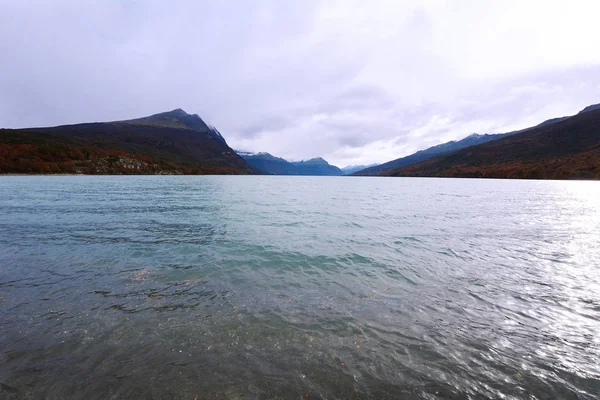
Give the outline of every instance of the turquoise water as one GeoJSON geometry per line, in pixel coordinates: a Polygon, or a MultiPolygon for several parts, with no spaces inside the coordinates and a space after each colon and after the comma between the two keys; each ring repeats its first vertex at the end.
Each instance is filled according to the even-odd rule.
{"type": "Polygon", "coordinates": [[[0,176],[0,398],[15,399],[241,399],[462,399],[466,398],[597,399],[600,392],[600,188],[595,182],[575,182],[329,177],[57,177],[0,176]]]}

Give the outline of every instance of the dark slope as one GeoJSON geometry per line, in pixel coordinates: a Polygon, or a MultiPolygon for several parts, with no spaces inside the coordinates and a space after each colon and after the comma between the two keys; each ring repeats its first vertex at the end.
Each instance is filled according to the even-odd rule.
{"type": "Polygon", "coordinates": [[[290,162],[282,158],[277,157],[265,152],[255,153],[241,152],[237,152],[247,163],[260,172],[271,175],[298,175],[333,176],[342,175],[343,173],[338,167],[330,165],[328,162],[321,158],[316,158],[305,161],[295,162],[290,162]]]}
{"type": "Polygon", "coordinates": [[[394,160],[369,168],[354,173],[351,175],[364,176],[377,176],[396,169],[421,162],[444,154],[448,154],[461,149],[493,141],[508,136],[540,127],[553,124],[567,119],[569,117],[560,117],[544,121],[540,124],[530,128],[501,134],[473,134],[461,140],[448,142],[419,151],[411,155],[394,160]]]}
{"type": "Polygon", "coordinates": [[[413,165],[397,169],[385,174],[393,176],[457,177],[512,178],[537,179],[600,179],[600,108],[588,107],[585,111],[555,123],[542,125],[495,141],[463,149],[450,154],[441,156],[413,165]]]}
{"type": "Polygon", "coordinates": [[[483,135],[473,134],[459,141],[452,141],[431,147],[417,152],[411,155],[394,160],[372,167],[356,172],[351,175],[362,176],[375,176],[394,169],[418,163],[440,155],[450,153],[459,149],[499,139],[505,134],[483,135]]]}
{"type": "Polygon", "coordinates": [[[88,123],[45,128],[32,128],[0,131],[0,173],[121,173],[134,174],[169,173],[214,174],[247,174],[253,172],[252,168],[228,146],[218,131],[204,123],[199,116],[188,114],[178,109],[134,120],[97,123],[88,123]]]}
{"type": "Polygon", "coordinates": [[[225,140],[217,129],[209,126],[196,114],[188,114],[180,108],[172,111],[156,114],[148,117],[124,121],[119,122],[140,126],[170,128],[182,130],[190,130],[203,133],[209,137],[217,140],[226,145],[225,140]]]}

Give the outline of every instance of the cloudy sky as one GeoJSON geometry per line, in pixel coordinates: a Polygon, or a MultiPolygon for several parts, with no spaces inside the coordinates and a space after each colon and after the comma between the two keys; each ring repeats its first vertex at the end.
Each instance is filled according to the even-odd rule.
{"type": "Polygon", "coordinates": [[[177,108],[198,114],[207,122],[218,127],[233,148],[250,151],[264,151],[293,160],[322,156],[338,166],[388,161],[426,147],[474,133],[498,133],[531,126],[552,117],[574,114],[589,104],[600,103],[600,2],[596,0],[370,0],[263,0],[201,1],[189,0],[0,0],[0,127],[25,127],[134,118],[177,108]]]}

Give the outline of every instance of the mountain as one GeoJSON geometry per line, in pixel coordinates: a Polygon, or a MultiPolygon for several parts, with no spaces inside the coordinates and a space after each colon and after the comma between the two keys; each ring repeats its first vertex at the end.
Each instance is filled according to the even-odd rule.
{"type": "Polygon", "coordinates": [[[500,134],[480,134],[474,133],[458,141],[451,141],[422,150],[408,156],[400,158],[372,167],[361,170],[352,174],[358,176],[376,176],[391,171],[395,169],[414,164],[430,159],[443,154],[448,154],[461,149],[476,145],[485,143],[532,129],[556,123],[564,120],[569,117],[560,117],[545,121],[534,127],[516,131],[500,134]]]}
{"type": "Polygon", "coordinates": [[[131,120],[70,125],[43,128],[9,129],[0,129],[0,173],[67,173],[112,174],[249,174],[255,171],[231,149],[217,129],[209,126],[197,114],[189,114],[180,109],[131,120]]]}
{"type": "Polygon", "coordinates": [[[424,161],[442,154],[450,153],[459,149],[499,139],[505,134],[486,134],[482,135],[476,134],[472,134],[461,140],[457,141],[452,141],[431,147],[417,152],[411,155],[394,160],[356,172],[352,175],[361,176],[375,176],[394,169],[418,163],[424,161]]]}
{"type": "Polygon", "coordinates": [[[236,151],[247,163],[260,172],[271,175],[342,175],[342,171],[337,167],[331,165],[321,158],[315,158],[310,160],[297,162],[290,162],[282,158],[277,157],[265,152],[254,153],[241,151],[236,151]]]}
{"type": "Polygon", "coordinates": [[[427,160],[414,165],[406,166],[384,173],[391,176],[456,177],[545,179],[600,179],[600,106],[592,106],[572,117],[567,117],[551,124],[543,124],[494,141],[463,149],[427,160]]]}
{"type": "Polygon", "coordinates": [[[224,144],[226,144],[225,140],[216,128],[208,126],[197,114],[189,114],[181,109],[176,109],[169,112],[165,112],[142,118],[118,122],[126,123],[132,125],[147,126],[178,129],[181,130],[190,130],[205,133],[224,144]]]}
{"type": "Polygon", "coordinates": [[[237,153],[251,166],[262,173],[270,175],[299,175],[297,168],[291,163],[282,158],[276,157],[266,152],[254,153],[237,151],[237,153]]]}
{"type": "Polygon", "coordinates": [[[344,173],[337,167],[329,164],[327,161],[320,157],[304,161],[296,162],[292,162],[293,165],[297,167],[300,172],[300,175],[313,175],[334,176],[338,176],[344,173]]]}
{"type": "Polygon", "coordinates": [[[342,171],[344,175],[349,175],[362,170],[379,165],[380,164],[375,163],[374,164],[366,165],[349,165],[345,167],[341,168],[342,171]]]}

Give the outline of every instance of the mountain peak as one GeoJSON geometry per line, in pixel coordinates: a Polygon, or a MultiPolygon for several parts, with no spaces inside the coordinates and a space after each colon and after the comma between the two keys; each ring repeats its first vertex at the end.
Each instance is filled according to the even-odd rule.
{"type": "Polygon", "coordinates": [[[312,164],[324,164],[329,165],[329,164],[326,160],[321,157],[316,157],[308,160],[304,160],[299,163],[312,164]]]}
{"type": "Polygon", "coordinates": [[[190,114],[179,108],[170,111],[154,114],[147,117],[132,120],[124,121],[125,122],[137,124],[153,125],[176,128],[185,128],[202,131],[210,131],[210,127],[196,114],[190,114]]]}
{"type": "Polygon", "coordinates": [[[267,152],[260,152],[256,153],[252,152],[236,150],[233,150],[244,159],[253,158],[253,159],[272,160],[277,160],[286,161],[282,159],[274,156],[267,152]]]}
{"type": "Polygon", "coordinates": [[[147,117],[119,122],[124,122],[129,124],[150,126],[177,129],[191,130],[196,132],[200,132],[208,135],[224,143],[226,143],[221,133],[214,127],[208,125],[202,120],[198,114],[189,114],[180,108],[169,111],[151,115],[147,117]]]}
{"type": "Polygon", "coordinates": [[[163,113],[164,114],[170,114],[174,116],[181,117],[188,116],[189,114],[182,109],[180,108],[178,108],[171,111],[163,113]]]}
{"type": "Polygon", "coordinates": [[[196,114],[189,114],[182,109],[178,108],[173,110],[159,113],[151,115],[146,118],[172,118],[177,119],[189,117],[195,117],[199,118],[200,117],[196,114]]]}

